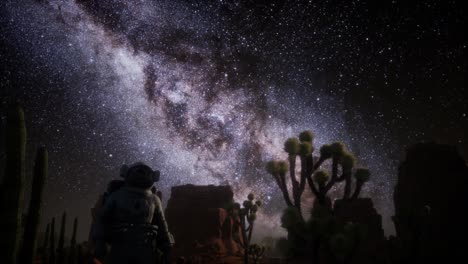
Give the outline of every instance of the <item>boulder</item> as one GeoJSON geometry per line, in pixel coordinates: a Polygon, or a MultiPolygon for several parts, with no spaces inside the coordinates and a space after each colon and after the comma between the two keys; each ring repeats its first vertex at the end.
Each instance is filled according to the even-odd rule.
{"type": "Polygon", "coordinates": [[[454,147],[435,143],[419,143],[407,149],[405,160],[400,164],[397,184],[394,192],[395,214],[393,218],[396,230],[398,246],[401,250],[400,255],[401,263],[411,263],[432,262],[449,263],[449,257],[454,259],[458,257],[464,257],[465,253],[466,238],[468,237],[468,204],[466,198],[468,194],[468,168],[466,163],[454,147]]]}
{"type": "Polygon", "coordinates": [[[233,200],[233,192],[231,186],[215,186],[211,185],[207,186],[184,185],[172,187],[171,196],[168,202],[165,213],[168,224],[171,232],[174,236],[176,243],[174,249],[174,256],[188,256],[204,254],[225,255],[234,255],[240,253],[240,246],[233,240],[234,236],[240,235],[239,229],[235,227],[233,220],[227,213],[225,209],[233,200]]]}
{"type": "Polygon", "coordinates": [[[384,231],[382,227],[382,219],[381,215],[377,212],[374,206],[372,199],[368,198],[357,198],[359,199],[343,200],[342,199],[334,201],[334,214],[336,218],[339,222],[343,224],[348,222],[357,223],[365,226],[366,228],[367,237],[370,239],[380,240],[384,239],[384,231]]]}
{"type": "Polygon", "coordinates": [[[356,251],[353,255],[349,263],[358,263],[362,264],[369,263],[384,263],[388,255],[386,249],[386,241],[383,228],[382,227],[382,218],[375,208],[372,199],[368,198],[357,198],[359,199],[341,200],[336,200],[334,203],[334,216],[340,226],[344,226],[347,223],[351,223],[358,224],[362,232],[362,237],[356,246],[356,251]]]}

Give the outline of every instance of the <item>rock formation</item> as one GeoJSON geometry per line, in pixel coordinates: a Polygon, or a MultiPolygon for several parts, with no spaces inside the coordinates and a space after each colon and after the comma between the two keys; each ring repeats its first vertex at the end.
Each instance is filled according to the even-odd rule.
{"type": "Polygon", "coordinates": [[[359,224],[363,232],[363,239],[359,241],[357,246],[356,251],[353,255],[351,263],[384,263],[387,256],[385,235],[382,226],[382,217],[376,210],[371,198],[357,198],[359,199],[343,200],[342,199],[334,201],[334,215],[339,225],[346,225],[346,223],[350,223],[359,224]]]}
{"type": "Polygon", "coordinates": [[[432,263],[436,261],[440,263],[447,263],[449,256],[454,258],[464,256],[464,249],[462,245],[466,245],[466,239],[468,235],[468,203],[466,197],[468,190],[468,167],[457,151],[455,147],[433,143],[419,143],[406,150],[406,159],[400,164],[398,179],[394,194],[395,210],[394,220],[400,252],[400,263],[432,263]]]}
{"type": "Polygon", "coordinates": [[[240,246],[234,241],[233,237],[240,235],[239,230],[235,228],[233,221],[228,215],[225,209],[233,200],[233,192],[230,186],[215,186],[211,185],[207,186],[184,185],[172,187],[171,194],[165,213],[169,226],[171,232],[174,236],[176,243],[173,254],[177,256],[186,256],[203,254],[234,255],[240,253],[240,246]]]}

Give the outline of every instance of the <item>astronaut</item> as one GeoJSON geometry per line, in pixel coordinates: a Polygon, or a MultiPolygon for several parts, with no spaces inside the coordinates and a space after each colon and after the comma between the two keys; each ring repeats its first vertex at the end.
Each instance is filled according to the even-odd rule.
{"type": "Polygon", "coordinates": [[[124,179],[124,184],[109,194],[105,199],[104,204],[97,214],[96,224],[93,228],[93,239],[96,243],[95,248],[95,256],[101,260],[107,255],[107,244],[111,245],[110,253],[107,259],[109,264],[151,264],[158,263],[157,249],[163,253],[163,263],[168,261],[170,249],[174,243],[172,236],[169,232],[162,208],[160,199],[151,190],[154,183],[159,180],[159,171],[154,171],[148,166],[140,162],[138,162],[130,166],[122,166],[120,174],[124,179]]]}

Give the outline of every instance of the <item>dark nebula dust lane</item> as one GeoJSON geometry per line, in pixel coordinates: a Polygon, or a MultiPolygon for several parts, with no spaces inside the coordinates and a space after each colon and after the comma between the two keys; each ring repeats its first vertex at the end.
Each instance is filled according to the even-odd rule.
{"type": "Polygon", "coordinates": [[[161,170],[162,180],[158,185],[168,197],[171,186],[181,184],[232,184],[239,200],[252,190],[263,199],[266,205],[260,220],[268,227],[279,225],[279,214],[284,206],[276,186],[264,170],[264,162],[273,158],[287,158],[282,148],[285,139],[308,128],[316,133],[316,146],[341,140],[357,155],[360,165],[370,167],[373,179],[363,192],[373,198],[384,219],[384,225],[391,234],[392,195],[399,156],[405,145],[420,140],[435,139],[466,147],[466,136],[462,126],[467,122],[466,105],[462,102],[464,62],[459,59],[467,47],[457,35],[462,16],[454,2],[440,9],[437,2],[418,3],[419,17],[407,12],[411,7],[396,1],[386,1],[378,6],[370,1],[204,1],[142,1],[91,0],[6,1],[1,6],[2,110],[11,100],[20,99],[26,107],[31,151],[37,144],[46,144],[51,153],[50,179],[47,189],[45,218],[55,215],[66,209],[89,220],[89,210],[110,179],[116,178],[121,164],[142,161],[161,170]]]}

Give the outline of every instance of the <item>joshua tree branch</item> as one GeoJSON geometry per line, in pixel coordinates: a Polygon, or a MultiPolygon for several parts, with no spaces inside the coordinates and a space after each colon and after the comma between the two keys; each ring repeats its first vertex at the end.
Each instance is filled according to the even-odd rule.
{"type": "Polygon", "coordinates": [[[356,181],[356,185],[355,190],[351,197],[351,199],[356,199],[358,197],[364,183],[365,182],[360,181],[356,181]]]}
{"type": "Polygon", "coordinates": [[[336,157],[333,157],[332,160],[332,177],[331,177],[334,182],[338,177],[338,161],[336,157]]]}
{"type": "Polygon", "coordinates": [[[253,224],[255,223],[251,222],[249,226],[248,237],[248,241],[250,242],[251,240],[253,228],[253,224]]]}
{"type": "Polygon", "coordinates": [[[338,162],[337,158],[333,157],[332,160],[332,176],[331,178],[325,186],[323,186],[323,190],[320,190],[324,192],[324,195],[330,190],[337,181],[339,179],[338,174],[338,162]]]}
{"type": "Polygon", "coordinates": [[[280,174],[281,189],[283,193],[283,195],[285,199],[288,206],[293,206],[293,204],[289,195],[288,189],[286,183],[286,178],[285,174],[280,174]]]}
{"type": "Polygon", "coordinates": [[[277,183],[282,193],[286,203],[289,206],[293,206],[292,202],[289,196],[289,195],[285,181],[285,175],[273,174],[273,177],[277,183]]]}
{"type": "Polygon", "coordinates": [[[296,160],[296,155],[289,155],[289,159],[290,167],[289,165],[291,182],[292,183],[293,197],[295,206],[297,206],[298,200],[297,202],[298,195],[299,183],[297,179],[295,174],[296,160]]]}
{"type": "Polygon", "coordinates": [[[307,181],[310,188],[313,194],[314,194],[317,198],[320,194],[314,183],[311,175],[307,175],[307,181]]]}
{"type": "Polygon", "coordinates": [[[320,157],[318,161],[313,166],[313,170],[310,172],[311,174],[317,170],[322,164],[326,159],[321,157],[320,157]]]}
{"type": "Polygon", "coordinates": [[[306,182],[307,176],[311,174],[312,173],[310,173],[313,167],[313,158],[312,154],[310,154],[306,156],[301,158],[301,177],[299,187],[301,195],[304,191],[306,182]]]}
{"type": "Polygon", "coordinates": [[[340,176],[337,177],[336,182],[341,182],[345,180],[348,176],[351,176],[351,172],[350,170],[348,171],[343,171],[340,176]]]}
{"type": "MultiPolygon", "coordinates": [[[[346,199],[348,199],[350,197],[351,191],[351,177],[349,174],[349,176],[345,178],[345,185],[343,198],[346,199]]],[[[357,184],[356,187],[355,191],[358,191],[358,188],[360,191],[360,186],[359,189],[357,184]]],[[[358,195],[359,191],[357,194],[358,195]]],[[[354,194],[353,195],[354,197],[354,194]]]]}

